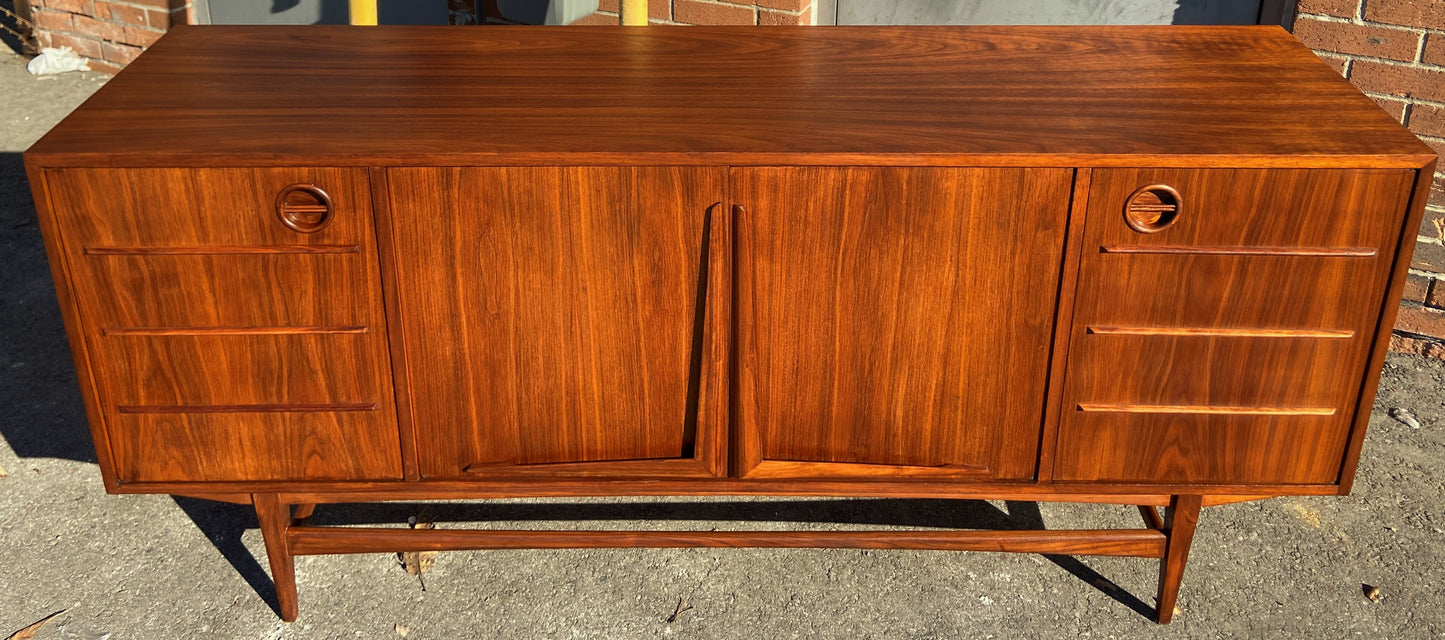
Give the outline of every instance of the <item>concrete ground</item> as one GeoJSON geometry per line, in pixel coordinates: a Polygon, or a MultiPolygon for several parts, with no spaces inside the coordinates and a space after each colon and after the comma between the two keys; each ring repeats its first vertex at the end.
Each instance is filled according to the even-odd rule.
{"type": "MultiPolygon", "coordinates": [[[[302,618],[289,626],[275,618],[260,533],[248,508],[163,496],[107,496],[96,466],[18,153],[104,82],[101,75],[30,78],[16,55],[0,53],[0,332],[0,466],[9,471],[0,481],[0,634],[9,634],[54,611],[66,611],[36,637],[92,638],[109,631],[112,638],[402,638],[485,638],[903,638],[1206,637],[1419,638],[1445,636],[1445,471],[1445,362],[1397,355],[1388,362],[1353,497],[1286,498],[1206,509],[1201,521],[1174,625],[1160,628],[1146,618],[1158,574],[1155,561],[945,552],[818,550],[625,550],[454,552],[440,555],[422,584],[388,555],[308,557],[297,560],[302,618]],[[1389,417],[1389,408],[1405,408],[1418,417],[1419,429],[1389,417]],[[1365,584],[1380,588],[1379,603],[1364,597],[1365,584]]],[[[930,500],[714,501],[580,500],[557,503],[509,501],[473,507],[432,506],[435,515],[481,526],[737,527],[714,519],[736,518],[753,527],[1025,526],[1040,519],[1052,528],[1139,526],[1132,507],[1013,504],[930,500]]],[[[419,505],[321,508],[319,523],[402,523],[419,505]]]]}

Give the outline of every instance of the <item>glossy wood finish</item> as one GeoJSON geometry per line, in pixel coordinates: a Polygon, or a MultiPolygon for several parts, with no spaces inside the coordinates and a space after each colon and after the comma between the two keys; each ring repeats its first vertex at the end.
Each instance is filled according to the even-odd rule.
{"type": "Polygon", "coordinates": [[[1413,175],[1409,171],[1241,170],[1100,170],[1093,173],[1073,329],[1074,335],[1053,476],[1054,480],[1190,482],[1331,483],[1338,477],[1354,417],[1354,409],[1378,318],[1376,311],[1391,277],[1389,256],[1394,255],[1413,175]],[[1128,225],[1126,204],[1139,187],[1163,184],[1178,190],[1182,201],[1176,221],[1161,231],[1142,233],[1128,225]],[[1168,248],[1170,253],[1122,252],[1168,248]],[[1264,253],[1246,254],[1240,249],[1269,249],[1264,253]],[[1326,253],[1348,247],[1353,253],[1326,253]]]}
{"type": "Polygon", "coordinates": [[[407,380],[423,476],[486,475],[537,471],[548,474],[587,473],[590,467],[556,463],[673,460],[674,465],[605,465],[616,474],[676,475],[721,470],[725,382],[716,355],[725,346],[725,316],[711,308],[728,293],[707,288],[725,284],[726,260],[715,237],[728,234],[721,212],[726,173],[720,168],[522,168],[390,169],[392,243],[399,287],[400,329],[409,364],[407,380]]]}
{"type": "Polygon", "coordinates": [[[736,168],[730,173],[731,199],[746,206],[738,225],[738,392],[734,398],[743,462],[733,470],[750,477],[937,474],[989,478],[1025,478],[1034,473],[1042,414],[1054,307],[1072,174],[1069,170],[1019,169],[736,168]]]}
{"type": "Polygon", "coordinates": [[[174,28],[78,112],[48,134],[30,151],[48,164],[253,166],[304,162],[337,165],[803,164],[1105,166],[1378,166],[1386,161],[1413,168],[1427,161],[1431,152],[1303,45],[1279,27],[781,27],[756,36],[728,27],[460,30],[422,27],[214,26],[174,28]],[[147,118],[114,118],[123,112],[146,112],[147,118]]]}
{"type": "Polygon", "coordinates": [[[1185,566],[1200,513],[1202,501],[1200,495],[1178,495],[1173,498],[1167,512],[1167,552],[1160,564],[1160,578],[1156,609],[1156,619],[1161,624],[1168,624],[1172,621],[1185,566]]]}
{"type": "Polygon", "coordinates": [[[125,482],[400,478],[399,455],[366,173],[354,169],[268,168],[258,169],[56,169],[47,174],[58,223],[65,231],[61,249],[77,284],[81,312],[88,324],[84,338],[94,351],[102,409],[119,479],[125,482]],[[289,185],[326,185],[332,206],[324,230],[299,234],[276,216],[275,200],[289,185]],[[312,250],[345,247],[342,252],[312,250]]]}
{"type": "Polygon", "coordinates": [[[449,550],[601,548],[811,548],[912,549],[1044,553],[1163,558],[1166,548],[1166,535],[1153,530],[960,531],[551,531],[407,529],[377,528],[296,527],[286,533],[291,553],[299,555],[449,550]]]}
{"type": "Polygon", "coordinates": [[[297,616],[293,554],[410,550],[645,546],[920,548],[1160,557],[1159,621],[1170,620],[1200,507],[1276,496],[1348,493],[1434,161],[1431,152],[1284,31],[1271,28],[1044,27],[614,30],[215,27],[175,29],[25,155],[107,490],[120,493],[167,492],[255,504],[285,620],[297,616]],[[420,531],[303,527],[314,505],[355,501],[670,495],[840,496],[1055,500],[1141,505],[1147,530],[911,532],[420,531]]]}
{"type": "Polygon", "coordinates": [[[280,618],[286,622],[295,621],[300,613],[295,577],[294,560],[287,531],[292,519],[291,505],[280,502],[276,494],[254,494],[253,499],[271,571],[280,618]]]}

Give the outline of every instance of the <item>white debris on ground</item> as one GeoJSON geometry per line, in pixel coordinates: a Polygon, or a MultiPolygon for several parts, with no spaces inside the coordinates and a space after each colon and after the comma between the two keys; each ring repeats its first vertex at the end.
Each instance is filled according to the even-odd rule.
{"type": "Polygon", "coordinates": [[[39,55],[32,59],[26,66],[27,71],[34,75],[49,75],[75,71],[88,71],[90,68],[87,60],[77,54],[69,46],[63,46],[59,48],[44,48],[39,55]]]}

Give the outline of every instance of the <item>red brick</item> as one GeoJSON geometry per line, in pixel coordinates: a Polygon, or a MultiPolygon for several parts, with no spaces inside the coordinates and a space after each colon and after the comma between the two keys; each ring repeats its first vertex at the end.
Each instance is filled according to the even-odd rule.
{"type": "Polygon", "coordinates": [[[769,26],[795,26],[801,24],[800,20],[803,16],[794,13],[764,9],[760,9],[758,16],[758,24],[769,26]]]}
{"type": "MultiPolygon", "coordinates": [[[[1441,210],[1433,207],[1428,207],[1417,230],[1417,235],[1439,241],[1445,241],[1445,210],[1441,210]]],[[[1432,189],[1432,198],[1435,196],[1432,189]]]]}
{"type": "Polygon", "coordinates": [[[1383,63],[1366,60],[1355,60],[1352,65],[1350,79],[1355,85],[1364,91],[1405,97],[1411,97],[1435,101],[1445,101],[1445,70],[1436,70],[1383,63]]]}
{"type": "Polygon", "coordinates": [[[1294,35],[1312,49],[1390,59],[1409,62],[1414,61],[1423,34],[1409,30],[1375,25],[1362,25],[1322,20],[1301,15],[1295,22],[1294,35]]]}
{"type": "Polygon", "coordinates": [[[121,65],[127,64],[135,59],[143,50],[139,47],[122,44],[117,44],[109,42],[102,42],[103,60],[121,65]]]}
{"type": "Polygon", "coordinates": [[[100,40],[67,34],[58,33],[52,35],[48,46],[57,47],[68,46],[78,55],[89,58],[100,58],[102,54],[101,44],[100,40]]]}
{"type": "Polygon", "coordinates": [[[1316,55],[1335,69],[1336,72],[1343,76],[1348,76],[1348,65],[1352,59],[1348,57],[1339,55],[1315,51],[1316,55]]]}
{"type": "Polygon", "coordinates": [[[652,20],[672,20],[672,4],[671,0],[649,0],[649,18],[652,20]]]}
{"type": "Polygon", "coordinates": [[[170,16],[169,20],[171,25],[187,25],[198,24],[194,5],[188,3],[180,8],[173,8],[170,12],[170,16]]]}
{"type": "Polygon", "coordinates": [[[38,30],[47,31],[70,31],[73,27],[72,18],[71,14],[48,10],[46,11],[36,11],[33,16],[35,25],[38,30]]]}
{"type": "Polygon", "coordinates": [[[77,15],[73,17],[73,31],[79,34],[97,37],[101,39],[116,42],[123,42],[125,37],[125,27],[118,24],[100,21],[90,17],[77,15]]]}
{"type": "Polygon", "coordinates": [[[169,12],[160,10],[146,9],[147,19],[146,23],[150,28],[162,30],[168,30],[171,25],[171,21],[169,12]]]}
{"type": "Polygon", "coordinates": [[[94,10],[91,0],[44,0],[35,5],[56,10],[88,15],[93,15],[94,10]]]}
{"type": "Polygon", "coordinates": [[[123,41],[124,43],[143,47],[149,47],[164,34],[161,32],[144,28],[132,27],[126,27],[124,31],[125,35],[123,41]]]}
{"type": "Polygon", "coordinates": [[[1440,66],[1445,66],[1445,34],[1436,32],[1429,34],[1423,54],[1422,61],[1428,64],[1440,66]]]}
{"type": "Polygon", "coordinates": [[[1365,6],[1365,19],[1374,22],[1397,25],[1436,29],[1445,28],[1445,0],[1369,0],[1365,6]]]}
{"type": "MultiPolygon", "coordinates": [[[[620,13],[620,0],[599,0],[598,5],[598,11],[602,11],[612,13],[620,13]]],[[[651,1],[648,6],[651,6],[651,1]]]]}
{"type": "Polygon", "coordinates": [[[1411,110],[1409,121],[1409,129],[1418,135],[1445,137],[1445,108],[1417,103],[1411,110]]]}
{"type": "Polygon", "coordinates": [[[610,25],[615,26],[620,24],[620,15],[597,12],[571,23],[572,25],[585,26],[605,26],[610,25]]]}
{"type": "Polygon", "coordinates": [[[799,15],[799,25],[814,25],[814,8],[811,4],[799,15]]]}
{"type": "Polygon", "coordinates": [[[1381,108],[1389,114],[1397,121],[1404,123],[1405,110],[1409,103],[1405,101],[1386,96],[1382,96],[1369,94],[1369,97],[1373,99],[1381,108]]]}
{"type": "MultiPolygon", "coordinates": [[[[174,0],[126,0],[128,3],[145,7],[169,10],[173,9],[174,0]]],[[[189,5],[189,1],[184,4],[189,5]]]]}
{"type": "Polygon", "coordinates": [[[1322,14],[1345,18],[1353,18],[1358,15],[1360,0],[1300,0],[1297,9],[1297,14],[1322,14]]]}
{"type": "Polygon", "coordinates": [[[1389,346],[1390,351],[1420,355],[1434,358],[1445,359],[1445,345],[1440,342],[1431,340],[1399,335],[1392,335],[1389,346]]]}
{"type": "Polygon", "coordinates": [[[89,62],[89,66],[92,71],[109,74],[114,74],[118,72],[122,69],[122,66],[100,60],[92,59],[89,62]]]}
{"type": "Polygon", "coordinates": [[[96,3],[96,17],[103,20],[138,26],[148,26],[147,10],[135,7],[102,1],[96,3]]]}
{"type": "Polygon", "coordinates": [[[1424,307],[1402,306],[1399,310],[1394,329],[1416,334],[1439,338],[1445,338],[1445,311],[1424,307]]]}
{"type": "MultiPolygon", "coordinates": [[[[1402,295],[1402,300],[1417,303],[1424,303],[1429,296],[1431,291],[1431,286],[1434,280],[1423,276],[1412,274],[1408,274],[1406,280],[1402,295]]],[[[1441,294],[1445,296],[1445,287],[1441,287],[1441,294]]]]}
{"type": "Polygon", "coordinates": [[[673,8],[673,19],[681,23],[697,25],[756,25],[756,8],[694,0],[675,0],[673,8]]]}
{"type": "Polygon", "coordinates": [[[1429,289],[1426,298],[1424,302],[1431,307],[1440,308],[1445,307],[1445,286],[1438,280],[1431,280],[1429,289]]]}
{"type": "Polygon", "coordinates": [[[1445,138],[1439,138],[1423,136],[1417,136],[1424,142],[1433,149],[1438,156],[1445,157],[1445,138]]]}
{"type": "Polygon", "coordinates": [[[812,0],[751,0],[753,4],[761,7],[786,11],[794,13],[798,13],[802,11],[806,5],[810,4],[812,0]]]}

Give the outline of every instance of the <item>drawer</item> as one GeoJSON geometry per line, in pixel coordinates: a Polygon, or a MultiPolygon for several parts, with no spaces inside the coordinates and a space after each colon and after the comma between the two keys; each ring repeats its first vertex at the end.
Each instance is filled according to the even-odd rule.
{"type": "Polygon", "coordinates": [[[62,247],[80,307],[107,434],[115,454],[118,478],[126,482],[321,479],[388,479],[400,477],[400,451],[367,173],[362,169],[306,168],[230,169],[57,169],[47,174],[54,210],[64,232],[62,247]]]}
{"type": "Polygon", "coordinates": [[[241,252],[357,252],[370,243],[372,220],[368,178],[365,168],[211,168],[103,169],[49,169],[46,176],[55,214],[66,234],[65,243],[88,255],[113,254],[162,255],[172,253],[241,252]]]}
{"type": "Polygon", "coordinates": [[[330,333],[365,330],[381,325],[380,311],[374,307],[373,295],[380,289],[373,254],[357,252],[337,254],[82,255],[79,268],[73,274],[78,296],[87,303],[91,319],[105,335],[165,328],[288,328],[330,333]]]}
{"type": "Polygon", "coordinates": [[[395,421],[376,412],[307,412],[303,413],[253,412],[120,414],[109,419],[112,447],[124,480],[136,482],[400,479],[402,475],[395,421]]]}
{"type": "Polygon", "coordinates": [[[1103,252],[1121,252],[1187,250],[1196,252],[1241,249],[1246,253],[1267,253],[1269,248],[1309,249],[1328,254],[1371,253],[1394,243],[1415,175],[1409,170],[1230,169],[1094,169],[1088,195],[1087,232],[1103,252]]]}
{"type": "Polygon", "coordinates": [[[1411,171],[1096,169],[1089,194],[1053,475],[1055,480],[1084,482],[1330,484],[1338,478],[1412,182],[1411,171]]]}
{"type": "Polygon", "coordinates": [[[246,405],[366,406],[375,409],[390,392],[376,373],[384,368],[371,346],[372,336],[366,333],[324,335],[181,335],[159,336],[126,335],[101,337],[97,350],[111,383],[111,398],[120,411],[176,410],[190,406],[206,412],[207,407],[246,405]]]}

